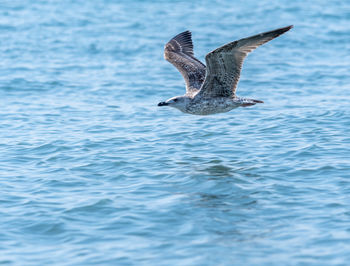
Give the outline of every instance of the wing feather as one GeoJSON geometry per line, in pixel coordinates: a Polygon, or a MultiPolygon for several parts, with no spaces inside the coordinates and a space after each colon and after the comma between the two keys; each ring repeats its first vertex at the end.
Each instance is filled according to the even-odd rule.
{"type": "Polygon", "coordinates": [[[229,43],[207,54],[206,59],[207,70],[205,80],[201,88],[200,92],[202,95],[213,96],[220,96],[227,97],[234,96],[239,79],[243,62],[248,53],[255,49],[259,46],[281,35],[293,27],[293,26],[286,27],[263,33],[229,43]]]}
{"type": "Polygon", "coordinates": [[[165,45],[164,54],[164,58],[168,61],[175,66],[182,75],[186,83],[186,92],[191,93],[199,90],[203,83],[204,82],[206,69],[204,64],[194,57],[193,49],[193,45],[190,31],[186,31],[177,35],[173,38],[165,45]]]}

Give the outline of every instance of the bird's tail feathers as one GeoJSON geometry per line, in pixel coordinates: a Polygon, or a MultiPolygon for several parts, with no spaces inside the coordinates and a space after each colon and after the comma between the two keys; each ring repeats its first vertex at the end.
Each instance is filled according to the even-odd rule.
{"type": "Polygon", "coordinates": [[[254,102],[255,103],[264,103],[264,102],[260,100],[250,99],[248,99],[254,102]]]}
{"type": "Polygon", "coordinates": [[[255,105],[257,103],[264,103],[264,102],[260,100],[250,99],[245,98],[241,98],[242,101],[241,106],[244,107],[255,105]]]}

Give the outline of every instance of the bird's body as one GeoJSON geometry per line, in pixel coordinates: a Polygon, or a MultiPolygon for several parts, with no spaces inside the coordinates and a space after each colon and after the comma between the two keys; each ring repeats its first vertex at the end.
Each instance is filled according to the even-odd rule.
{"type": "Polygon", "coordinates": [[[243,61],[249,52],[289,30],[293,26],[290,26],[272,31],[263,33],[250,37],[229,43],[207,54],[206,59],[206,66],[193,56],[193,46],[190,32],[186,31],[177,35],[166,44],[164,51],[164,55],[165,59],[174,65],[184,77],[186,84],[186,94],[182,96],[176,96],[164,102],[160,102],[157,106],[168,106],[176,108],[185,113],[197,115],[205,115],[226,112],[238,107],[244,107],[262,103],[262,101],[238,97],[235,93],[240,74],[243,61]]]}
{"type": "MultiPolygon", "coordinates": [[[[238,107],[244,106],[244,107],[256,104],[256,103],[261,101],[243,98],[237,97],[212,97],[214,98],[206,97],[202,97],[198,94],[192,95],[186,95],[186,93],[183,97],[183,101],[186,101],[185,104],[179,105],[178,109],[185,113],[196,115],[207,115],[219,113],[227,112],[238,107]]],[[[178,101],[181,96],[178,96],[178,101]]]]}
{"type": "Polygon", "coordinates": [[[239,99],[230,98],[226,97],[204,98],[195,97],[190,100],[190,105],[189,103],[186,107],[185,113],[187,113],[197,115],[206,115],[218,113],[227,112],[231,110],[240,106],[240,102],[239,99]]]}

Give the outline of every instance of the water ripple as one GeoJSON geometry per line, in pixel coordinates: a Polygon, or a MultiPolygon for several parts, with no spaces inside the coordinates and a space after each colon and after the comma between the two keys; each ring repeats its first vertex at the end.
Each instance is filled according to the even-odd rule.
{"type": "Polygon", "coordinates": [[[268,1],[233,3],[226,1],[194,3],[186,1],[157,1],[153,3],[142,1],[67,1],[40,1],[28,4],[18,1],[10,1],[0,4],[0,34],[2,38],[0,73],[0,159],[2,196],[0,200],[0,215],[1,265],[119,265],[123,264],[228,265],[232,263],[246,265],[297,264],[347,265],[350,259],[349,200],[350,186],[349,89],[349,5],[347,1],[332,3],[324,1],[306,4],[300,1],[272,3],[268,1]],[[208,117],[189,116],[172,109],[158,108],[156,103],[184,92],[184,83],[180,74],[162,58],[163,43],[177,33],[187,29],[192,30],[196,56],[203,61],[206,53],[231,40],[293,23],[293,30],[251,53],[245,62],[238,90],[239,95],[263,100],[265,104],[208,117]]]}

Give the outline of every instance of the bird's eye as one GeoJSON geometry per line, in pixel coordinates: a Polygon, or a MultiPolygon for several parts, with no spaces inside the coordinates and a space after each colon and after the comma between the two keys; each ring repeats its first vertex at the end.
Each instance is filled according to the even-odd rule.
{"type": "Polygon", "coordinates": [[[174,99],[174,102],[177,102],[178,100],[179,99],[174,99]]]}

